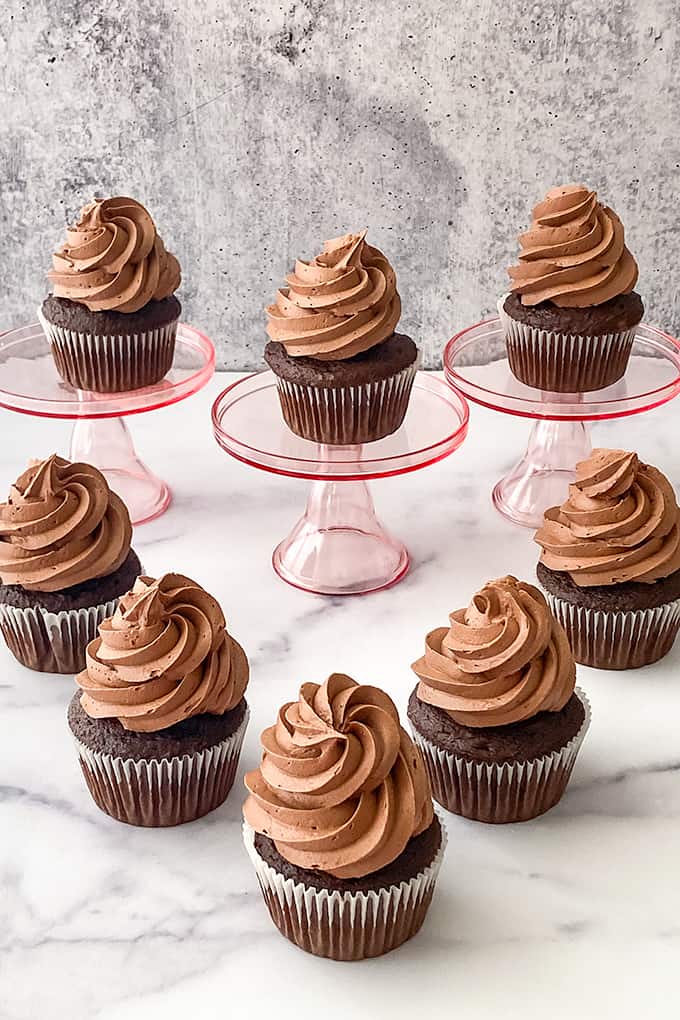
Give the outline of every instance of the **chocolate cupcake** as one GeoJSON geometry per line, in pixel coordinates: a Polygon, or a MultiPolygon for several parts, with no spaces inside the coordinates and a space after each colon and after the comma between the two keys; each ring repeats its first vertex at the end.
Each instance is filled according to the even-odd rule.
{"type": "Polygon", "coordinates": [[[176,258],[166,250],[148,211],[132,198],[116,197],[95,200],[82,209],[79,221],[67,230],[67,241],[53,256],[53,269],[47,274],[54,290],[43,303],[38,315],[50,343],[57,370],[64,380],[77,389],[98,392],[121,392],[140,389],[160,381],[168,372],[172,364],[181,305],[174,294],[180,283],[180,268],[176,258]]]}
{"type": "Polygon", "coordinates": [[[425,655],[412,666],[420,681],[409,699],[408,716],[416,743],[422,751],[431,780],[434,798],[445,808],[464,817],[490,823],[518,822],[533,818],[552,808],[562,797],[591,717],[586,696],[575,687],[576,666],[564,631],[552,615],[544,598],[537,588],[509,576],[486,584],[472,599],[468,607],[449,614],[450,626],[436,629],[427,635],[425,655]]]}
{"type": "Polygon", "coordinates": [[[283,417],[293,432],[305,439],[333,445],[353,445],[378,440],[396,431],[404,420],[417,367],[418,351],[411,338],[395,332],[402,310],[394,271],[383,254],[365,242],[365,231],[326,241],[323,252],[309,262],[298,260],[286,281],[288,286],[277,293],[276,302],[267,308],[269,341],[265,350],[265,359],[276,376],[283,417]]]}
{"type": "Polygon", "coordinates": [[[595,449],[590,458],[577,465],[576,481],[570,486],[569,496],[561,506],[548,509],[534,540],[543,548],[536,573],[554,612],[567,632],[577,662],[605,669],[630,669],[650,664],[668,654],[680,628],[680,511],[670,482],[660,471],[639,461],[637,454],[620,450],[595,449]]]}
{"type": "Polygon", "coordinates": [[[500,305],[511,371],[521,382],[544,391],[577,393],[595,391],[611,385],[625,375],[637,327],[645,311],[641,298],[634,290],[638,275],[637,263],[625,245],[623,225],[614,211],[598,202],[596,193],[583,185],[574,184],[553,188],[533,211],[530,231],[520,236],[520,263],[510,269],[511,293],[500,305]]]}
{"type": "Polygon", "coordinates": [[[244,806],[244,839],[273,922],[289,940],[313,955],[348,961],[383,955],[403,943],[418,932],[430,903],[445,844],[445,832],[433,810],[428,780],[420,753],[400,725],[397,710],[388,695],[375,687],[359,685],[346,675],[334,674],[323,684],[303,683],[298,701],[283,705],[276,724],[262,733],[263,756],[260,768],[246,775],[249,796],[244,806]]]}
{"type": "Polygon", "coordinates": [[[68,721],[76,742],[84,778],[98,807],[117,820],[140,826],[172,826],[199,818],[223,803],[233,783],[249,714],[244,695],[249,675],[248,660],[239,643],[226,632],[224,616],[216,600],[195,582],[180,574],[167,574],[157,580],[142,576],[122,599],[113,617],[100,624],[99,637],[88,646],[86,668],[76,679],[80,689],[69,706],[68,721]]]}
{"type": "Polygon", "coordinates": [[[8,502],[0,504],[0,630],[13,655],[25,666],[42,672],[73,673],[84,667],[86,646],[96,635],[98,625],[115,610],[119,597],[131,587],[142,568],[131,546],[132,526],[127,508],[95,467],[82,463],[71,463],[55,455],[32,463],[11,487],[8,502]]]}

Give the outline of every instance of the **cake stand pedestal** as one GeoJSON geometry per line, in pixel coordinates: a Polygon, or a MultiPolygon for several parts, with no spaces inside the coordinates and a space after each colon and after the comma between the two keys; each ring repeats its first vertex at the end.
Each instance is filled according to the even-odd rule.
{"type": "Polygon", "coordinates": [[[0,334],[0,406],[12,411],[39,417],[75,421],[68,458],[75,461],[85,461],[99,468],[127,506],[134,524],[141,524],[160,516],[168,507],[172,496],[167,484],[150,471],[136,454],[131,435],[123,416],[145,413],[176,403],[194,394],[208,382],[214,373],[215,354],[212,342],[195,328],[179,324],[173,365],[165,378],[152,386],[127,393],[101,394],[76,390],[62,380],[56,371],[47,338],[38,323],[0,334]]]}
{"type": "Polygon", "coordinates": [[[507,358],[504,335],[500,319],[493,317],[464,330],[450,340],[444,352],[444,369],[448,383],[471,401],[498,412],[535,420],[526,451],[516,465],[494,488],[492,498],[497,509],[514,523],[534,528],[542,523],[544,510],[563,501],[574,478],[576,463],[589,455],[591,446],[588,423],[636,415],[662,405],[680,393],[680,342],[659,329],[642,324],[638,327],[626,376],[610,387],[590,393],[576,394],[547,393],[526,386],[512,375],[507,358]]]}
{"type": "Polygon", "coordinates": [[[275,376],[268,371],[246,377],[231,385],[217,399],[213,407],[213,427],[218,444],[242,463],[279,475],[312,481],[304,513],[273,553],[273,568],[284,581],[302,590],[325,595],[364,594],[381,590],[399,581],[408,570],[409,558],[405,545],[385,529],[377,517],[367,481],[416,471],[449,456],[461,445],[467,433],[469,411],[465,400],[434,376],[418,372],[404,425],[392,436],[363,446],[329,446],[300,439],[287,428],[280,412],[275,376]]]}

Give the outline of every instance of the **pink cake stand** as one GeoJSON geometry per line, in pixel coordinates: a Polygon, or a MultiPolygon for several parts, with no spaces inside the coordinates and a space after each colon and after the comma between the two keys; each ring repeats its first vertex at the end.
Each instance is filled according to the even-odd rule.
{"type": "Polygon", "coordinates": [[[168,486],[148,469],[136,454],[130,433],[122,416],[145,413],[176,403],[194,394],[208,382],[214,373],[215,359],[214,347],[209,339],[191,326],[179,324],[173,367],[163,380],[151,387],[127,393],[97,394],[74,389],[61,379],[55,368],[48,341],[39,324],[33,324],[0,334],[0,407],[38,417],[75,420],[70,447],[69,459],[87,462],[99,467],[128,507],[134,524],[140,524],[159,517],[167,508],[172,498],[168,486]]]}
{"type": "Polygon", "coordinates": [[[317,444],[297,437],[285,426],[279,404],[274,374],[268,371],[246,377],[230,386],[214,402],[212,417],[217,443],[232,456],[250,466],[279,475],[312,481],[305,513],[273,553],[273,567],[282,579],[299,589],[323,595],[363,594],[380,590],[398,582],[408,571],[409,557],[405,545],[384,529],[377,517],[367,482],[372,479],[386,478],[418,470],[447,457],[459,447],[467,434],[469,411],[466,401],[439,379],[421,372],[417,374],[405,422],[393,436],[362,446],[340,447],[317,444]]]}
{"type": "Polygon", "coordinates": [[[492,318],[461,331],[449,341],[443,354],[446,379],[454,389],[476,403],[501,413],[535,419],[526,452],[519,462],[494,488],[492,498],[497,509],[514,523],[533,528],[540,525],[545,509],[562,501],[573,478],[576,463],[589,455],[591,447],[588,423],[640,414],[666,403],[680,393],[680,342],[669,335],[653,327],[641,324],[638,328],[628,369],[624,378],[611,387],[591,393],[579,394],[546,393],[524,385],[511,374],[507,358],[503,330],[499,318],[492,318]]]}

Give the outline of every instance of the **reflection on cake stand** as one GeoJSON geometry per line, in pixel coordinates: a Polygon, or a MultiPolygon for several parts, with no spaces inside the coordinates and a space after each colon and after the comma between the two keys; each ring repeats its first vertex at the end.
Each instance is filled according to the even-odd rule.
{"type": "Polygon", "coordinates": [[[438,378],[424,373],[417,374],[404,425],[390,437],[362,446],[329,446],[300,439],[288,429],[282,418],[274,373],[268,371],[249,376],[231,385],[217,399],[213,407],[213,428],[220,447],[245,464],[279,475],[312,481],[304,514],[273,553],[273,567],[282,579],[295,587],[318,594],[331,595],[363,594],[380,590],[398,582],[408,570],[409,558],[405,545],[385,530],[377,517],[367,481],[416,471],[451,455],[462,443],[467,433],[469,411],[465,400],[438,378]]]}
{"type": "Polygon", "coordinates": [[[54,365],[48,340],[39,324],[32,324],[0,334],[0,406],[12,411],[45,418],[75,420],[69,454],[70,460],[90,462],[102,471],[112,487],[127,504],[134,524],[140,524],[160,516],[168,508],[171,498],[169,487],[147,468],[137,455],[124,416],[143,413],[174,404],[194,394],[208,382],[214,373],[215,359],[214,347],[209,339],[191,326],[179,324],[173,365],[164,379],[150,387],[126,393],[104,394],[86,392],[74,389],[60,378],[54,365]]]}
{"type": "Polygon", "coordinates": [[[525,454],[511,471],[496,484],[492,497],[496,508],[514,523],[529,527],[539,527],[545,509],[562,502],[574,477],[575,464],[589,455],[591,446],[588,423],[635,415],[662,405],[680,393],[680,342],[662,331],[643,324],[638,327],[626,376],[610,387],[596,392],[577,394],[545,393],[527,386],[512,376],[507,358],[504,335],[500,319],[492,318],[461,331],[448,342],[444,354],[444,371],[450,386],[474,402],[500,413],[535,419],[525,454]]]}

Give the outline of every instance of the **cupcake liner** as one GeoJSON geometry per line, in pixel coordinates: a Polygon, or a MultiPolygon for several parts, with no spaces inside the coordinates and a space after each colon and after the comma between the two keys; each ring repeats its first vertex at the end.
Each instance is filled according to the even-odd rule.
{"type": "Polygon", "coordinates": [[[195,820],[223,804],[233,784],[249,716],[247,708],[244,717],[237,730],[223,741],[205,750],[166,759],[145,759],[137,761],[90,749],[76,739],[82,772],[94,801],[103,812],[120,821],[134,825],[150,827],[168,827],[195,820]]]}
{"type": "Polygon", "coordinates": [[[582,664],[603,669],[622,670],[641,667],[659,660],[669,652],[680,629],[680,599],[659,607],[626,611],[606,611],[575,605],[546,592],[552,612],[565,629],[576,661],[582,664]]]}
{"type": "Polygon", "coordinates": [[[97,637],[99,625],[108,617],[112,616],[119,601],[115,600],[93,607],[54,612],[50,612],[40,607],[18,608],[8,604],[0,604],[0,630],[8,647],[18,661],[29,668],[41,672],[73,674],[85,668],[85,651],[88,643],[97,637]]]}
{"type": "Polygon", "coordinates": [[[434,799],[447,810],[472,820],[498,824],[530,820],[546,812],[561,799],[571,774],[578,753],[591,719],[590,703],[583,692],[577,687],[575,692],[584,706],[585,718],[579,731],[564,747],[544,756],[525,762],[503,762],[499,763],[477,762],[439,748],[411,726],[415,742],[422,752],[432,785],[434,799]]]}
{"type": "Polygon", "coordinates": [[[441,821],[442,842],[432,863],[411,879],[385,889],[355,892],[319,889],[283,876],[259,856],[254,843],[255,833],[246,822],[243,827],[244,843],[255,870],[264,899],[274,923],[281,933],[300,948],[314,955],[341,961],[352,961],[384,955],[413,937],[421,927],[431,901],[447,840],[445,826],[441,821]]]}
{"type": "Polygon", "coordinates": [[[512,319],[504,310],[501,302],[499,309],[505,335],[509,364],[513,375],[527,385],[548,392],[571,393],[584,393],[602,389],[615,383],[625,374],[636,333],[635,328],[620,332],[610,333],[592,337],[548,331],[512,319]]]}
{"type": "Polygon", "coordinates": [[[290,429],[301,438],[331,445],[352,445],[375,441],[393,433],[400,427],[404,419],[417,369],[417,360],[411,365],[387,379],[361,385],[332,388],[297,384],[277,376],[278,392],[283,416],[290,429]]]}
{"type": "Polygon", "coordinates": [[[99,335],[70,330],[50,323],[39,310],[38,315],[43,329],[50,342],[55,365],[60,376],[74,388],[101,393],[125,392],[145,388],[163,379],[170,369],[173,361],[178,320],[148,331],[126,335],[99,335]]]}

